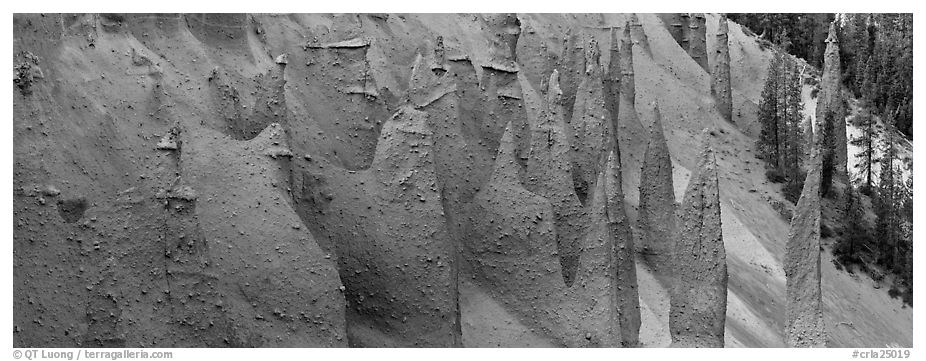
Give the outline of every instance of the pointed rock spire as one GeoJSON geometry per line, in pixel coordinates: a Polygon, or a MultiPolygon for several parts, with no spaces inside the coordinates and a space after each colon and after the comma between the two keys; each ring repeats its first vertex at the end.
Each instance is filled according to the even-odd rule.
{"type": "Polygon", "coordinates": [[[826,347],[826,335],[822,307],[821,279],[820,228],[821,209],[819,192],[821,176],[822,157],[818,149],[814,149],[810,169],[805,180],[803,189],[795,209],[795,213],[791,221],[784,262],[784,268],[786,277],[787,341],[790,347],[826,347]]]}
{"type": "Polygon", "coordinates": [[[527,181],[524,186],[529,190],[555,201],[569,198],[576,199],[569,184],[571,184],[572,163],[569,157],[569,142],[564,127],[565,126],[561,109],[561,93],[558,80],[559,74],[555,69],[550,77],[547,98],[543,103],[537,117],[529,117],[529,122],[532,134],[530,154],[527,165],[527,181]]]}
{"type": "Polygon", "coordinates": [[[499,183],[503,182],[508,183],[515,183],[519,181],[518,172],[518,165],[515,160],[515,146],[513,130],[511,123],[509,122],[500,141],[499,146],[498,154],[490,182],[494,182],[499,183]]]}
{"type": "Polygon", "coordinates": [[[548,201],[545,197],[524,189],[517,177],[514,155],[514,128],[509,126],[501,141],[492,180],[479,192],[473,204],[473,235],[471,245],[477,269],[476,282],[484,283],[484,289],[498,299],[519,306],[512,308],[526,324],[543,330],[554,339],[568,347],[619,347],[621,328],[615,301],[616,284],[613,276],[612,239],[608,235],[604,181],[598,182],[590,212],[577,212],[571,222],[580,226],[576,234],[581,243],[582,266],[571,283],[566,282],[558,249],[553,240],[562,230],[556,226],[559,211],[555,210],[557,200],[548,201]]]}
{"type": "Polygon", "coordinates": [[[607,198],[606,210],[610,234],[612,238],[614,275],[616,290],[614,294],[615,305],[620,322],[622,347],[636,347],[639,343],[639,332],[641,321],[634,244],[630,223],[625,210],[619,152],[615,147],[608,158],[605,180],[605,191],[607,198]]]}
{"type": "Polygon", "coordinates": [[[572,119],[570,123],[574,131],[570,139],[572,153],[574,186],[580,200],[584,203],[598,176],[599,170],[603,168],[607,147],[611,142],[609,131],[611,127],[608,123],[609,116],[605,104],[603,89],[602,73],[600,63],[600,52],[596,40],[592,39],[587,43],[585,60],[586,66],[579,85],[572,119]]]}
{"type": "Polygon", "coordinates": [[[570,147],[569,136],[566,131],[561,93],[559,85],[559,74],[555,69],[550,78],[548,88],[548,101],[543,106],[538,118],[531,118],[529,122],[531,130],[531,143],[525,179],[525,188],[549,200],[553,208],[557,247],[565,284],[572,285],[578,265],[579,254],[581,250],[580,239],[583,229],[581,219],[583,212],[582,206],[572,187],[573,162],[570,156],[570,147]]]}
{"type": "Polygon", "coordinates": [[[817,129],[823,129],[822,126],[825,114],[829,111],[833,112],[834,117],[833,132],[835,148],[834,159],[835,175],[840,178],[847,179],[847,140],[845,116],[846,112],[843,106],[840,90],[841,85],[840,81],[841,73],[840,65],[839,42],[836,31],[836,25],[834,21],[830,26],[828,36],[826,40],[827,45],[824,56],[824,63],[821,90],[817,98],[816,115],[817,129]]]}
{"type": "Polygon", "coordinates": [[[635,109],[634,103],[635,97],[635,85],[633,60],[633,56],[630,24],[628,21],[624,27],[620,48],[620,66],[621,70],[620,93],[622,99],[626,100],[628,104],[621,104],[630,106],[630,109],[635,109]]]}
{"type": "MultiPolygon", "coordinates": [[[[611,131],[612,142],[617,142],[619,126],[620,94],[620,85],[622,76],[621,71],[621,64],[620,41],[618,30],[616,27],[611,27],[610,30],[609,62],[605,71],[603,82],[603,94],[606,107],[608,112],[611,131]]],[[[620,162],[620,154],[618,150],[617,155],[617,161],[620,162]]]]}
{"type": "Polygon", "coordinates": [[[688,48],[688,53],[696,63],[706,71],[710,71],[707,54],[706,35],[706,21],[704,13],[695,13],[691,15],[692,19],[689,26],[690,30],[690,34],[688,48]]]}
{"type": "MultiPolygon", "coordinates": [[[[620,54],[619,59],[620,71],[619,96],[620,98],[618,110],[618,127],[619,131],[614,135],[629,144],[630,139],[647,137],[648,135],[641,124],[637,114],[635,104],[636,96],[635,87],[633,46],[631,39],[629,22],[627,22],[624,27],[622,38],[620,42],[620,54]]],[[[634,158],[633,154],[626,152],[623,154],[619,154],[623,165],[634,164],[629,162],[627,158],[634,158]]]]}
{"type": "Polygon", "coordinates": [[[581,42],[582,36],[581,32],[574,34],[572,28],[568,28],[563,40],[563,47],[557,67],[560,77],[560,84],[563,95],[564,116],[566,120],[571,120],[578,84],[581,77],[579,76],[580,72],[584,72],[584,53],[581,42]]]}
{"type": "Polygon", "coordinates": [[[728,39],[728,22],[725,14],[720,14],[718,29],[716,36],[716,51],[713,70],[711,74],[711,93],[716,103],[718,111],[726,121],[732,122],[732,96],[730,74],[730,59],[728,39]]]}
{"type": "Polygon", "coordinates": [[[658,103],[653,103],[654,121],[645,153],[640,182],[639,209],[639,228],[641,232],[641,240],[644,259],[650,263],[657,275],[662,276],[670,276],[672,267],[671,262],[677,236],[676,202],[674,193],[672,164],[668,147],[663,132],[658,103]]]}
{"type": "MultiPolygon", "coordinates": [[[[458,281],[456,248],[447,232],[448,228],[443,211],[441,194],[436,185],[438,181],[435,166],[433,133],[428,124],[428,113],[403,106],[383,127],[369,175],[372,179],[362,184],[377,214],[387,214],[387,218],[374,217],[366,221],[370,230],[363,232],[365,246],[352,245],[347,262],[360,262],[367,271],[351,275],[345,283],[353,285],[349,299],[358,302],[358,310],[380,310],[374,324],[385,324],[402,346],[416,346],[447,347],[461,345],[461,327],[459,323],[458,281]],[[414,248],[414,252],[402,251],[414,248]],[[395,265],[407,265],[400,268],[395,265]]],[[[343,236],[363,239],[355,228],[342,230],[343,236]]],[[[357,205],[349,208],[367,208],[357,205]]]]}
{"type": "Polygon", "coordinates": [[[721,210],[716,161],[710,142],[710,134],[706,128],[703,134],[703,144],[696,174],[690,180],[679,213],[681,231],[675,247],[674,262],[674,280],[670,295],[670,319],[669,324],[673,347],[723,347],[727,300],[727,266],[721,226],[721,210]]]}
{"type": "Polygon", "coordinates": [[[574,337],[576,341],[573,345],[585,347],[618,347],[622,346],[621,319],[618,312],[620,304],[617,293],[619,286],[616,276],[617,270],[614,250],[615,246],[607,211],[608,201],[606,186],[607,181],[606,172],[602,171],[596,177],[590,197],[587,215],[584,221],[587,226],[582,242],[582,252],[579,258],[580,265],[575,283],[571,289],[576,304],[585,306],[578,307],[579,325],[579,337],[574,337]],[[579,338],[584,334],[585,341],[579,338]]]}

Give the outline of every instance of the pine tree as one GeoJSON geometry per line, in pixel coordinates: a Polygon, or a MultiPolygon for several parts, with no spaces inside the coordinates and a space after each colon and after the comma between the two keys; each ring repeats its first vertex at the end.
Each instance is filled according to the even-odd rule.
{"type": "Polygon", "coordinates": [[[854,263],[864,263],[860,256],[864,250],[869,248],[868,243],[870,239],[870,231],[868,226],[865,221],[864,210],[861,201],[861,197],[852,186],[848,186],[845,192],[845,209],[843,221],[843,229],[842,236],[837,241],[833,249],[834,254],[842,265],[847,266],[854,263]]]}
{"type": "Polygon", "coordinates": [[[882,167],[880,172],[877,213],[878,217],[877,232],[883,238],[879,248],[879,262],[892,270],[898,265],[899,232],[900,224],[898,214],[898,210],[901,200],[898,184],[899,167],[897,165],[897,151],[892,127],[893,121],[889,113],[885,113],[884,118],[885,123],[889,125],[886,130],[887,135],[886,148],[881,160],[882,167]]]}

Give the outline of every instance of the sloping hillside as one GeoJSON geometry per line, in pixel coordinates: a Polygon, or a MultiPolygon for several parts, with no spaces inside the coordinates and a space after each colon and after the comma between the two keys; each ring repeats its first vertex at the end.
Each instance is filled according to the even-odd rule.
{"type": "MultiPolygon", "coordinates": [[[[485,347],[492,346],[581,346],[598,340],[598,329],[582,334],[561,334],[596,296],[569,292],[568,282],[602,282],[594,272],[565,275],[571,264],[536,249],[561,252],[556,236],[541,233],[553,228],[551,200],[534,193],[521,170],[529,168],[530,128],[551,88],[547,80],[560,59],[567,30],[598,43],[602,64],[610,63],[611,27],[624,29],[629,14],[517,14],[521,29],[513,55],[494,45],[514,31],[504,20],[494,21],[477,14],[117,15],[22,14],[14,16],[14,65],[36,59],[40,73],[26,91],[14,88],[14,346],[391,346],[415,339],[414,345],[485,347]],[[496,229],[480,229],[483,243],[474,243],[471,225],[491,223],[472,209],[492,209],[512,218],[497,245],[488,241],[496,229]],[[491,285],[507,263],[526,267],[502,288],[491,285]],[[485,196],[492,190],[511,195],[512,214],[485,196]],[[516,299],[534,289],[552,290],[544,300],[516,299]],[[535,248],[501,243],[517,236],[537,243],[535,248]],[[533,258],[475,258],[478,252],[533,258]],[[440,338],[461,329],[462,339],[440,338]]],[[[717,161],[729,278],[726,347],[784,347],[785,281],[782,262],[789,225],[771,205],[783,201],[780,186],[766,181],[762,162],[755,157],[756,109],[771,54],[732,22],[729,32],[734,125],[722,120],[709,93],[710,76],[678,45],[655,14],[637,14],[647,41],[632,47],[636,117],[619,118],[622,188],[630,224],[636,224],[641,166],[657,103],[673,165],[673,184],[679,201],[696,164],[702,129],[711,128],[717,161]]],[[[912,346],[912,310],[874,287],[869,277],[837,271],[824,251],[823,288],[829,345],[839,347],[912,346]]],[[[636,266],[642,321],[639,340],[644,347],[668,347],[668,286],[644,262],[636,266]]],[[[707,15],[707,54],[714,54],[717,16],[707,15]]],[[[593,187],[580,205],[591,208],[600,192],[593,187]]],[[[574,217],[592,223],[596,213],[581,211],[574,217]]],[[[594,237],[574,236],[588,246],[594,237]]]]}

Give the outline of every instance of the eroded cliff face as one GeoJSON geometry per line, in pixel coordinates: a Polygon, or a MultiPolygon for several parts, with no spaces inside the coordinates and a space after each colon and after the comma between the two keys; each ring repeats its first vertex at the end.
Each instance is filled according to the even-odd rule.
{"type": "MultiPolygon", "coordinates": [[[[753,140],[719,118],[702,84],[689,80],[703,76],[671,34],[662,34],[656,17],[645,14],[292,14],[116,14],[94,15],[32,14],[14,16],[14,59],[19,65],[14,91],[14,346],[121,347],[569,346],[668,346],[672,340],[669,309],[674,302],[693,309],[714,291],[672,297],[673,258],[696,254],[674,251],[688,222],[675,219],[675,183],[705,184],[703,171],[686,180],[701,160],[690,138],[710,123],[720,128],[713,140],[723,231],[731,229],[741,247],[728,249],[730,308],[716,314],[720,299],[696,314],[713,327],[725,320],[726,346],[780,346],[785,344],[785,285],[780,256],[785,226],[759,195],[777,191],[753,178],[762,168],[745,160],[753,140]],[[662,104],[658,111],[637,111],[636,102],[662,104]]],[[[860,325],[880,325],[888,336],[865,335],[864,341],[884,344],[879,337],[903,338],[903,309],[862,305],[869,312],[840,313],[860,325]]],[[[761,69],[768,57],[732,23],[728,35],[734,63],[761,69]]],[[[707,196],[680,209],[689,219],[712,220],[711,189],[705,185],[692,193],[707,196]]],[[[843,280],[820,292],[828,310],[839,309],[855,281],[843,280]]],[[[730,81],[745,109],[757,99],[741,71],[733,68],[730,81]]],[[[701,345],[717,340],[715,327],[680,336],[701,345]]],[[[840,345],[862,340],[861,335],[835,334],[840,345]]],[[[682,13],[682,42],[691,29],[682,13]]]]}

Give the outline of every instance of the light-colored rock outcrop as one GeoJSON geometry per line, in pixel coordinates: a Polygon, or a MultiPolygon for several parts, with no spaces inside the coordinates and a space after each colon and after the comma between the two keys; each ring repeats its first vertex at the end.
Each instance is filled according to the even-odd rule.
{"type": "Polygon", "coordinates": [[[732,109],[733,107],[730,72],[730,58],[728,38],[728,23],[725,15],[721,15],[718,24],[718,30],[716,36],[716,51],[713,63],[713,69],[711,75],[711,93],[716,103],[717,108],[725,121],[732,122],[732,109]]]}

